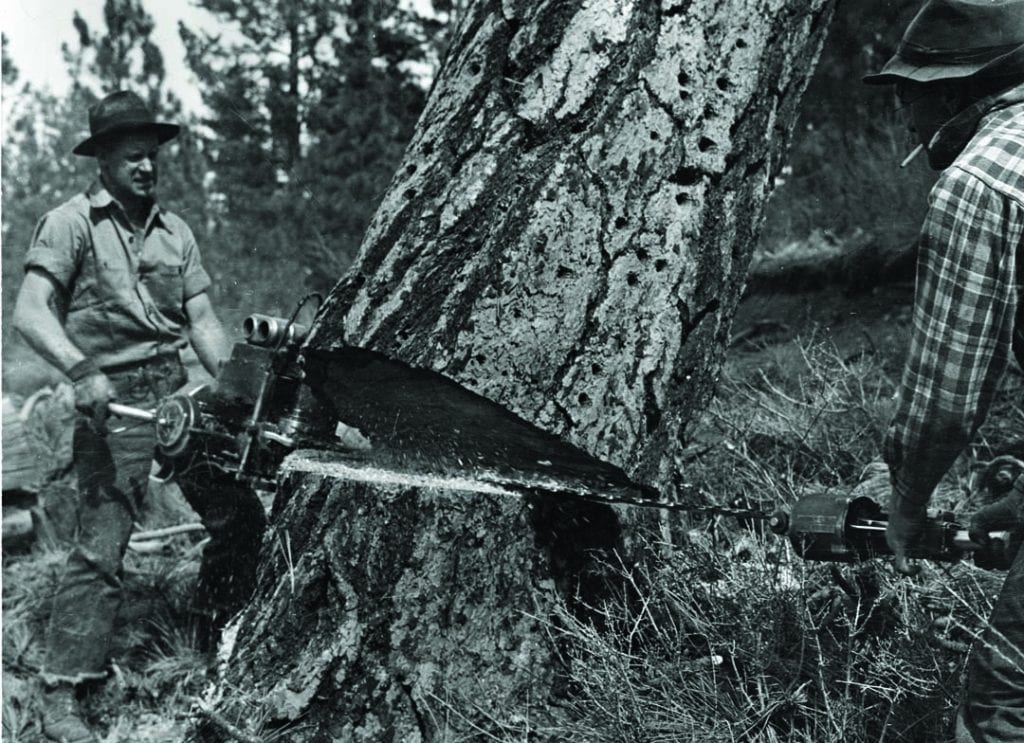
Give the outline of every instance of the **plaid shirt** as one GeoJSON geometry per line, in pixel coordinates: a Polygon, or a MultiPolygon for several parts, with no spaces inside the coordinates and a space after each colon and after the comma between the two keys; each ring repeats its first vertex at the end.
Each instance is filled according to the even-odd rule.
{"type": "Polygon", "coordinates": [[[911,342],[895,414],[885,442],[885,456],[893,479],[894,506],[923,506],[940,480],[985,419],[1002,376],[1011,361],[1011,348],[1024,366],[1024,119],[1024,86],[973,106],[943,127],[932,144],[959,154],[931,190],[928,212],[920,236],[917,280],[911,342]]]}

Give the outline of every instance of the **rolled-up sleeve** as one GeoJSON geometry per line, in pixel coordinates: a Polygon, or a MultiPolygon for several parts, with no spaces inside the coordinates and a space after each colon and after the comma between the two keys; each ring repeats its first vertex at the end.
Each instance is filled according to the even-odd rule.
{"type": "Polygon", "coordinates": [[[82,224],[82,217],[70,210],[56,209],[46,214],[37,224],[24,262],[25,271],[35,268],[43,270],[55,279],[61,286],[70,291],[75,276],[88,239],[88,232],[82,224]]]}
{"type": "Polygon", "coordinates": [[[184,299],[187,300],[207,290],[211,284],[211,279],[202,264],[201,255],[193,233],[184,223],[179,223],[183,236],[183,283],[184,299]]]}
{"type": "Polygon", "coordinates": [[[911,341],[895,413],[885,443],[885,457],[892,475],[895,498],[922,506],[985,419],[1010,358],[1015,322],[1020,302],[1017,265],[1024,227],[1024,210],[1019,203],[1007,197],[976,176],[953,167],[945,172],[932,191],[928,213],[922,228],[911,341]]]}

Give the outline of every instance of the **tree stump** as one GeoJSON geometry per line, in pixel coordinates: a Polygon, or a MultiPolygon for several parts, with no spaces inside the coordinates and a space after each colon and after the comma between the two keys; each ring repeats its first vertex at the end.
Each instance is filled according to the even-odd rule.
{"type": "MultiPolygon", "coordinates": [[[[229,659],[222,673],[229,682],[219,688],[228,699],[210,699],[229,720],[251,720],[259,714],[288,730],[286,740],[424,741],[475,738],[556,739],[561,720],[556,700],[565,684],[565,669],[559,656],[555,618],[564,599],[583,595],[596,603],[606,588],[605,566],[613,563],[622,536],[612,508],[537,495],[525,497],[489,483],[465,478],[385,471],[363,462],[340,462],[334,454],[303,451],[291,455],[284,465],[281,486],[289,499],[278,503],[260,569],[257,595],[229,632],[234,644],[221,649],[229,659]]],[[[204,739],[217,740],[216,727],[210,725],[204,739]]]]}

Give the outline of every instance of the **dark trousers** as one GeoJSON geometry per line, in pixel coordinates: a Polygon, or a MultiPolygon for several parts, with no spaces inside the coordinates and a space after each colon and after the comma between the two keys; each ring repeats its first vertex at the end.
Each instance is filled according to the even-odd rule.
{"type": "MultiPolygon", "coordinates": [[[[77,478],[78,524],[74,545],[70,553],[53,604],[47,636],[47,647],[42,676],[48,682],[73,682],[105,678],[114,621],[122,600],[123,557],[146,490],[155,444],[153,424],[110,420],[111,433],[100,435],[86,418],[77,420],[74,435],[74,465],[77,478]]],[[[210,540],[204,550],[193,609],[212,618],[225,617],[240,609],[253,590],[257,557],[266,521],[263,509],[254,492],[240,485],[230,476],[200,461],[185,469],[179,480],[184,496],[208,530],[210,540]]],[[[118,402],[150,408],[161,398],[180,388],[188,380],[182,365],[173,358],[108,375],[118,392],[118,402]]]]}
{"type": "Polygon", "coordinates": [[[981,638],[974,643],[969,661],[967,683],[962,704],[958,714],[956,734],[957,743],[1005,743],[1024,741],[1024,548],[1017,555],[1008,573],[986,628],[981,638]]]}

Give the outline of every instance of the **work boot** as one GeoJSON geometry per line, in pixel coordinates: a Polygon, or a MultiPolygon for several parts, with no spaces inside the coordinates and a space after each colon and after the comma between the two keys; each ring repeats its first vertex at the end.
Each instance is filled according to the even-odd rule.
{"type": "Polygon", "coordinates": [[[73,687],[64,685],[51,688],[44,687],[41,697],[42,727],[46,739],[55,743],[94,743],[99,740],[82,718],[73,687]]]}

